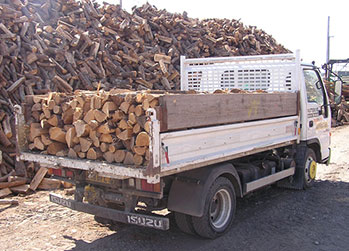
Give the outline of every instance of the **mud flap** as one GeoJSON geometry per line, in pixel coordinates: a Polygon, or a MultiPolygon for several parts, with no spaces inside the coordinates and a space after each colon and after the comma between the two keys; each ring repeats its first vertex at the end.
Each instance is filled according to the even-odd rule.
{"type": "Polygon", "coordinates": [[[296,168],[295,173],[294,175],[284,179],[277,182],[277,186],[281,188],[284,188],[298,190],[303,190],[304,186],[304,175],[303,177],[304,168],[303,164],[305,157],[307,149],[308,148],[306,144],[301,144],[297,146],[296,161],[296,168]]]}

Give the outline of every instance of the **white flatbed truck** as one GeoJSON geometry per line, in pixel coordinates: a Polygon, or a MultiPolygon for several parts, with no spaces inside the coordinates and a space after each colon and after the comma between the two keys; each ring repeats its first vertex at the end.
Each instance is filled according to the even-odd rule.
{"type": "MultiPolygon", "coordinates": [[[[98,220],[104,219],[165,230],[169,229],[169,217],[157,215],[155,211],[166,209],[174,214],[178,227],[185,232],[208,238],[214,238],[225,233],[232,224],[236,206],[236,197],[242,197],[255,190],[274,183],[286,188],[305,189],[313,184],[316,172],[316,163],[327,163],[330,155],[330,133],[331,117],[328,97],[318,69],[314,66],[302,64],[298,52],[294,54],[216,58],[188,59],[181,57],[181,87],[183,91],[193,90],[201,92],[212,92],[218,89],[224,89],[262,92],[266,95],[281,94],[293,95],[292,103],[284,104],[282,99],[276,101],[269,111],[274,111],[274,117],[260,119],[252,117],[258,112],[260,102],[253,101],[247,105],[247,114],[253,120],[233,123],[218,120],[216,125],[200,126],[200,121],[206,119],[205,115],[197,120],[199,126],[186,128],[170,127],[181,119],[177,116],[171,119],[170,111],[168,115],[168,125],[163,125],[158,115],[160,111],[155,109],[148,110],[151,126],[150,165],[143,168],[107,163],[99,161],[73,159],[28,152],[24,142],[27,132],[24,128],[26,123],[20,107],[17,107],[16,125],[19,150],[18,159],[35,162],[52,169],[55,177],[75,183],[76,187],[74,199],[67,199],[55,194],[50,194],[50,201],[72,209],[95,215],[98,220]],[[295,111],[289,116],[278,112],[293,106],[295,111]],[[161,130],[165,126],[167,130],[161,130]]],[[[221,113],[228,112],[216,120],[237,116],[226,101],[224,110],[217,102],[207,108],[221,113]]],[[[196,109],[194,103],[193,107],[182,108],[184,121],[190,115],[191,109],[196,109]]],[[[205,95],[199,95],[201,104],[205,104],[205,95]]],[[[175,104],[177,100],[170,100],[169,104],[175,104]]],[[[242,103],[249,101],[242,96],[242,103]]]]}

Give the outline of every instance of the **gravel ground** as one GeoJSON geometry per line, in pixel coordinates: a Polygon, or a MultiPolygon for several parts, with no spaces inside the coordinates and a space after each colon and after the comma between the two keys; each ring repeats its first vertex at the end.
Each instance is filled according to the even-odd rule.
{"type": "MultiPolygon", "coordinates": [[[[73,211],[48,202],[48,191],[42,191],[26,196],[16,196],[12,198],[19,200],[19,206],[0,206],[0,250],[156,250],[269,250],[349,250],[349,154],[349,126],[333,129],[332,136],[332,147],[333,151],[332,160],[329,166],[322,165],[318,166],[317,180],[313,188],[306,191],[297,191],[268,187],[258,191],[238,201],[237,212],[234,225],[227,234],[215,240],[207,240],[183,234],[174,226],[168,231],[161,231],[133,226],[116,226],[111,229],[95,222],[93,216],[73,211]]],[[[55,193],[66,194],[63,190],[55,193]]]]}

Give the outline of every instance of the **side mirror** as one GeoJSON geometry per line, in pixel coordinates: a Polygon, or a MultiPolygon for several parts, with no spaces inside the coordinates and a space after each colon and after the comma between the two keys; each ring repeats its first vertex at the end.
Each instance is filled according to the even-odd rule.
{"type": "Polygon", "coordinates": [[[335,80],[334,87],[334,100],[336,105],[340,104],[341,103],[342,93],[342,81],[338,80],[336,82],[335,80]]]}

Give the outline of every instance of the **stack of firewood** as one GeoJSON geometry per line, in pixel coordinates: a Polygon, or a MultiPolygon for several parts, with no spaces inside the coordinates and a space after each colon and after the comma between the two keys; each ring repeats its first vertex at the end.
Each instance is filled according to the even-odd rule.
{"type": "Polygon", "coordinates": [[[97,160],[104,160],[110,163],[114,162],[138,166],[147,165],[149,158],[149,142],[150,123],[146,117],[146,110],[150,108],[155,108],[158,104],[158,95],[142,92],[122,92],[114,90],[110,92],[100,91],[77,91],[72,95],[65,95],[61,93],[51,93],[47,95],[33,96],[28,96],[26,105],[29,115],[26,123],[30,125],[30,132],[28,136],[29,146],[29,150],[36,151],[52,155],[74,158],[97,160]]]}
{"type": "MultiPolygon", "coordinates": [[[[58,92],[70,93],[79,89],[88,90],[120,88],[137,90],[154,89],[171,90],[180,88],[180,56],[195,57],[226,56],[285,53],[289,51],[262,30],[252,26],[245,26],[237,20],[219,19],[211,19],[201,20],[188,18],[186,13],[180,14],[173,14],[163,10],[159,10],[148,4],[134,9],[132,14],[122,10],[119,6],[105,3],[101,5],[89,0],[0,0],[0,161],[0,178],[10,177],[15,169],[17,175],[33,178],[39,167],[21,162],[15,161],[16,149],[13,110],[13,105],[24,103],[26,95],[37,95],[58,92]]],[[[45,101],[40,101],[41,107],[37,112],[47,117],[46,127],[49,122],[54,124],[55,116],[63,115],[65,107],[53,107],[45,101]]],[[[90,145],[90,155],[100,156],[99,150],[111,160],[110,137],[107,142],[100,141],[100,146],[90,145]],[[107,143],[109,149],[105,152],[107,143]]],[[[127,119],[124,128],[120,128],[125,137],[129,137],[129,127],[133,117],[123,112],[127,119]]],[[[78,157],[89,154],[77,148],[77,142],[74,146],[69,148],[70,155],[74,155],[73,150],[78,157]]],[[[40,147],[40,142],[45,145],[46,134],[33,142],[35,148],[40,147]]],[[[134,157],[136,153],[128,145],[125,155],[134,157]]],[[[115,126],[115,132],[111,132],[115,137],[118,131],[115,126]]],[[[136,102],[131,108],[140,106],[136,102]]],[[[146,158],[142,156],[142,163],[146,162],[146,158]]],[[[99,129],[102,122],[97,121],[99,129]]],[[[63,153],[61,148],[58,154],[63,153]]]]}

